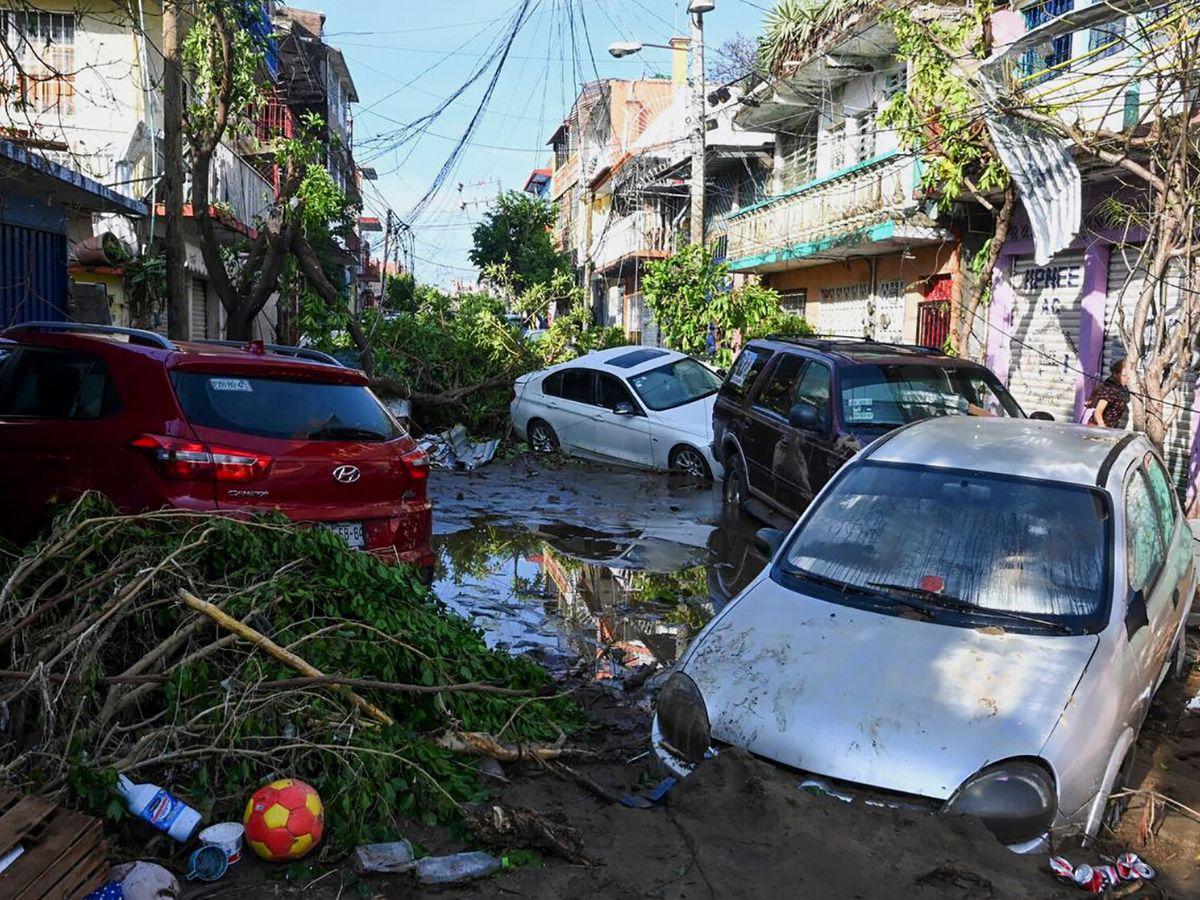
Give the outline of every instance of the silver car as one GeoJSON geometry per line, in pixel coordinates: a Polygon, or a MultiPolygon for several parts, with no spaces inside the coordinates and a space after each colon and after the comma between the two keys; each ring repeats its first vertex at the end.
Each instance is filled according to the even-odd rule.
{"type": "Polygon", "coordinates": [[[819,495],[780,546],[768,567],[699,634],[660,693],[651,740],[662,763],[681,776],[723,745],[734,745],[801,771],[812,787],[844,798],[979,816],[999,839],[1021,853],[1044,848],[1051,833],[1095,833],[1103,821],[1119,813],[1109,799],[1128,773],[1137,736],[1157,686],[1183,667],[1185,625],[1195,590],[1192,537],[1161,460],[1144,435],[1033,421],[948,417],[924,421],[893,432],[862,451],[819,495]]]}

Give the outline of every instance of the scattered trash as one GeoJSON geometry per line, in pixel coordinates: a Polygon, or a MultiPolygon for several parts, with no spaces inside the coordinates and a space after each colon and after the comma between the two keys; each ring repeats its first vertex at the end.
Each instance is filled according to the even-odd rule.
{"type": "Polygon", "coordinates": [[[224,852],[230,865],[237,863],[241,858],[243,842],[244,826],[237,822],[221,822],[204,829],[198,835],[199,839],[203,844],[216,846],[224,852]]]}
{"type": "Polygon", "coordinates": [[[395,842],[367,845],[356,848],[356,866],[360,872],[401,873],[409,871],[416,866],[413,848],[408,839],[395,842]]]}
{"type": "Polygon", "coordinates": [[[1057,878],[1065,883],[1072,883],[1084,890],[1093,893],[1103,893],[1119,886],[1122,882],[1149,881],[1156,877],[1156,870],[1132,852],[1125,852],[1115,862],[1105,859],[1105,864],[1094,866],[1085,863],[1075,867],[1064,857],[1052,857],[1049,862],[1051,870],[1057,878]]]}
{"type": "Polygon", "coordinates": [[[317,791],[303,781],[286,778],[274,781],[258,789],[247,804],[244,816],[245,836],[254,852],[264,860],[276,862],[295,860],[304,856],[320,843],[323,833],[323,806],[317,791]]]}
{"type": "Polygon", "coordinates": [[[108,848],[104,840],[103,827],[99,819],[66,809],[42,797],[18,793],[0,786],[0,873],[0,898],[51,895],[65,897],[78,897],[104,885],[109,879],[108,848]]]}
{"type": "Polygon", "coordinates": [[[846,803],[852,803],[854,798],[850,795],[836,790],[828,783],[822,780],[814,778],[807,778],[799,783],[799,788],[811,794],[825,796],[840,800],[846,803]]]}
{"type": "Polygon", "coordinates": [[[465,426],[459,424],[448,430],[437,434],[426,435],[418,440],[418,446],[428,455],[431,466],[443,469],[461,469],[472,470],[492,460],[500,442],[495,439],[487,441],[473,442],[469,439],[465,426]]]}
{"type": "Polygon", "coordinates": [[[14,847],[0,856],[0,873],[2,873],[10,867],[25,851],[23,845],[18,844],[14,847]]]}
{"type": "Polygon", "coordinates": [[[150,783],[136,784],[123,775],[119,775],[117,788],[124,798],[130,812],[155,828],[165,833],[177,842],[185,843],[190,839],[200,822],[200,813],[159,786],[150,783]]]}
{"type": "Polygon", "coordinates": [[[1200,693],[1189,700],[1185,708],[1187,712],[1195,713],[1200,712],[1200,693]]]}
{"type": "Polygon", "coordinates": [[[118,885],[121,891],[119,895],[127,900],[178,900],[182,891],[180,884],[171,872],[156,863],[144,861],[137,861],[120,865],[113,868],[110,875],[109,883],[118,885]]]}
{"type": "Polygon", "coordinates": [[[227,873],[230,863],[229,858],[225,851],[214,844],[205,844],[192,852],[188,860],[187,880],[217,881],[227,873]]]}
{"type": "Polygon", "coordinates": [[[438,884],[457,883],[489,876],[499,870],[502,865],[501,860],[487,853],[476,851],[446,856],[421,858],[416,864],[417,879],[423,884],[438,884]]]}

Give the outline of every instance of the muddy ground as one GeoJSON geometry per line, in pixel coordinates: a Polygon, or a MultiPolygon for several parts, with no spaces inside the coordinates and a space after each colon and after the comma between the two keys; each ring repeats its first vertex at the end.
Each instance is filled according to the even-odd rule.
{"type": "MultiPolygon", "coordinates": [[[[634,809],[600,799],[594,786],[615,794],[645,794],[660,779],[646,751],[652,693],[662,674],[629,693],[621,685],[643,665],[669,666],[704,622],[742,588],[766,562],[752,539],[758,524],[722,512],[718,491],[664,478],[573,463],[518,457],[469,473],[434,473],[431,482],[440,565],[435,590],[452,608],[475,619],[492,644],[535,657],[577,692],[597,724],[587,743],[602,759],[570,763],[593,787],[532,764],[505,767],[490,777],[494,804],[532,809],[581,833],[587,862],[570,862],[548,855],[462,887],[421,888],[408,876],[358,876],[348,866],[288,882],[278,870],[251,859],[221,882],[189,891],[192,897],[274,896],[337,897],[479,896],[720,897],[807,895],[830,897],[1049,897],[1082,895],[1052,879],[1044,856],[1018,857],[1000,845],[979,822],[855,805],[800,790],[798,775],[737,752],[725,754],[673,788],[654,809],[634,809]]],[[[1116,834],[1091,849],[1061,848],[1074,862],[1098,862],[1100,853],[1135,849],[1161,873],[1139,896],[1200,897],[1200,824],[1161,797],[1200,811],[1200,712],[1185,712],[1186,701],[1200,693],[1200,670],[1187,683],[1163,691],[1142,734],[1136,792],[1116,834]]],[[[413,825],[406,835],[434,855],[470,849],[460,834],[413,825]]]]}

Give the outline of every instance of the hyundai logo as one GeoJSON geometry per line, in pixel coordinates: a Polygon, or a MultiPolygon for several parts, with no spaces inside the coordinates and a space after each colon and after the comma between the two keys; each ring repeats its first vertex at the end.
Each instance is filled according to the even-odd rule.
{"type": "Polygon", "coordinates": [[[358,467],[351,465],[342,465],[333,469],[332,474],[334,479],[339,482],[345,484],[351,484],[356,482],[361,478],[361,473],[358,467]]]}

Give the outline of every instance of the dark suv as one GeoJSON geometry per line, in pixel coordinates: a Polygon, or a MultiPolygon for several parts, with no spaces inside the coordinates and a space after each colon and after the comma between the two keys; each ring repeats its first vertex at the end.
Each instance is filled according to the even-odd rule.
{"type": "Polygon", "coordinates": [[[1025,417],[1023,411],[989,369],[930,348],[839,339],[767,339],[750,341],[736,359],[719,392],[714,409],[714,457],[725,465],[724,499],[760,514],[774,512],[795,518],[840,467],[862,447],[896,427],[931,416],[962,415],[1025,417]]]}
{"type": "Polygon", "coordinates": [[[0,457],[6,476],[0,479],[0,535],[23,542],[42,524],[46,504],[96,489],[126,512],[166,507],[228,513],[277,509],[295,521],[316,523],[342,536],[350,546],[418,567],[427,580],[432,572],[431,506],[425,494],[429,460],[370,390],[365,375],[310,349],[220,342],[174,342],[150,331],[59,323],[28,323],[0,332],[0,457]]]}

